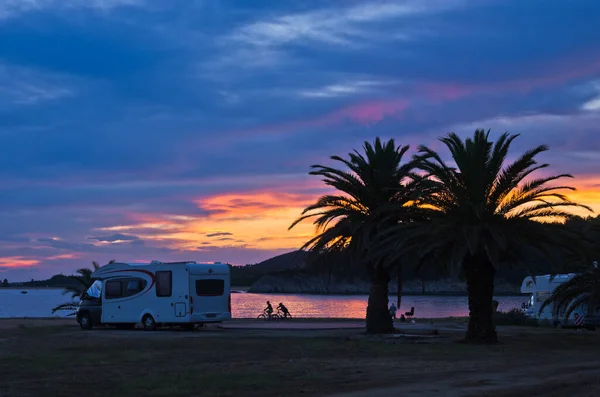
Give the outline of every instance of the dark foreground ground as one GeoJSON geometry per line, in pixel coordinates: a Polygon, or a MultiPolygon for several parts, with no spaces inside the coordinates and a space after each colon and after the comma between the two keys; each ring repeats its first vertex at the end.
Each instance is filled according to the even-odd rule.
{"type": "Polygon", "coordinates": [[[369,337],[357,329],[317,330],[278,330],[205,328],[191,332],[165,330],[156,332],[108,330],[82,331],[71,322],[35,320],[0,320],[0,396],[208,396],[351,396],[355,397],[404,396],[493,396],[497,397],[538,396],[600,396],[600,332],[517,327],[498,327],[503,344],[495,346],[469,346],[457,342],[462,335],[460,322],[430,324],[439,330],[439,336],[432,336],[431,330],[422,327],[400,326],[406,333],[417,336],[369,337]]]}

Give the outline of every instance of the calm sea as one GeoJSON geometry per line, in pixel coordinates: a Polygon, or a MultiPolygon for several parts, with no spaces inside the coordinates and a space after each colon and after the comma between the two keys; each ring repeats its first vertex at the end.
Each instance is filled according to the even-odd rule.
{"type": "MultiPolygon", "coordinates": [[[[293,294],[267,294],[233,293],[232,298],[232,317],[237,318],[254,318],[261,313],[268,299],[275,306],[280,302],[284,303],[295,317],[320,318],[328,317],[345,318],[364,318],[367,304],[367,296],[358,295],[354,296],[311,295],[293,294]]],[[[0,318],[21,317],[65,317],[69,312],[59,312],[53,316],[51,309],[61,303],[69,301],[69,297],[62,294],[62,290],[52,289],[29,289],[25,295],[19,289],[0,289],[0,318]]],[[[415,317],[434,318],[468,315],[467,298],[460,296],[405,296],[402,300],[401,312],[409,311],[411,307],[415,306],[415,317]]],[[[527,298],[520,296],[505,296],[495,298],[500,302],[499,310],[506,311],[520,306],[527,298]]],[[[390,295],[390,303],[396,301],[396,297],[390,295]]]]}

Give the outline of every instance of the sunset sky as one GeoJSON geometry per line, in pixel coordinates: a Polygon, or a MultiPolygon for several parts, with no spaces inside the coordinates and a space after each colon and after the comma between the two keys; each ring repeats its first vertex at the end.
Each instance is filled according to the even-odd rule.
{"type": "Polygon", "coordinates": [[[422,142],[440,150],[436,138],[452,131],[464,136],[477,128],[491,129],[493,137],[504,131],[523,134],[515,141],[513,155],[544,142],[552,149],[540,158],[551,163],[550,173],[573,172],[578,192],[571,197],[600,210],[600,3],[596,0],[407,0],[390,1],[320,0],[0,0],[0,277],[13,281],[44,278],[60,272],[67,274],[91,262],[169,260],[223,261],[238,264],[254,263],[297,248],[314,232],[309,223],[287,232],[288,226],[304,207],[326,191],[319,178],[307,176],[311,163],[329,164],[328,155],[343,155],[378,136],[415,147],[422,142]]]}

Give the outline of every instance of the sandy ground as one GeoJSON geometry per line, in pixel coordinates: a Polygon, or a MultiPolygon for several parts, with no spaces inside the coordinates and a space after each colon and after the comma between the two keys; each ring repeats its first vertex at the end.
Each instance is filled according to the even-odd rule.
{"type": "MultiPolygon", "coordinates": [[[[177,329],[166,328],[153,333],[143,333],[144,338],[210,337],[215,336],[229,336],[233,337],[245,335],[277,335],[299,337],[326,336],[331,335],[354,335],[363,333],[365,324],[363,320],[351,319],[295,319],[290,321],[270,322],[253,319],[236,319],[221,323],[207,324],[193,332],[187,332],[177,329]]],[[[12,330],[22,328],[35,328],[58,327],[79,332],[79,326],[73,318],[23,319],[13,318],[11,319],[0,319],[0,330],[12,330]]],[[[397,323],[396,328],[403,333],[421,335],[436,332],[459,333],[465,330],[465,324],[450,322],[432,323],[427,320],[421,322],[409,323],[397,323]]],[[[110,327],[81,331],[85,335],[100,336],[110,338],[136,338],[140,335],[139,330],[120,330],[110,327]]]]}
{"type": "MultiPolygon", "coordinates": [[[[294,318],[296,319],[274,322],[252,319],[235,319],[221,323],[207,324],[207,327],[212,328],[216,327],[226,329],[249,330],[251,329],[256,330],[260,329],[269,330],[304,330],[337,329],[364,329],[365,324],[364,320],[358,319],[332,319],[294,318]]],[[[12,318],[4,319],[0,318],[0,330],[13,328],[21,326],[32,327],[46,327],[51,326],[78,327],[75,318],[12,318]]],[[[455,321],[440,319],[420,319],[413,323],[405,323],[398,321],[395,324],[396,328],[409,330],[414,329],[418,330],[425,329],[442,329],[452,331],[465,329],[466,321],[458,317],[455,321]]]]}
{"type": "Polygon", "coordinates": [[[67,319],[57,318],[47,318],[49,319],[39,318],[34,319],[26,318],[12,318],[8,319],[0,319],[0,330],[5,330],[17,328],[22,327],[43,327],[54,326],[75,327],[79,327],[75,320],[71,318],[67,319]]]}
{"type": "MultiPolygon", "coordinates": [[[[150,350],[157,339],[174,344],[173,349],[183,348],[176,343],[195,349],[205,349],[207,344],[228,346],[226,340],[234,341],[237,347],[228,353],[229,357],[214,356],[214,365],[221,366],[232,376],[240,371],[237,378],[243,383],[246,372],[258,366],[261,376],[266,372],[276,379],[279,371],[293,374],[292,378],[279,380],[281,388],[276,390],[263,389],[253,383],[235,385],[239,389],[228,389],[230,380],[210,380],[224,383],[224,389],[208,396],[296,396],[303,395],[335,397],[435,396],[498,397],[562,396],[577,397],[600,396],[600,332],[504,326],[498,328],[502,344],[495,346],[467,346],[456,343],[461,337],[466,325],[455,322],[418,322],[414,324],[397,324],[402,333],[391,336],[371,337],[364,334],[363,323],[357,320],[337,321],[307,320],[273,323],[250,320],[237,320],[198,329],[194,331],[164,330],[152,332],[133,330],[100,329],[89,331],[80,330],[74,319],[0,319],[0,360],[4,354],[41,354],[39,360],[54,360],[51,349],[57,349],[68,356],[72,350],[91,344],[108,350],[129,344],[140,347],[139,355],[165,353],[150,350]],[[279,340],[290,346],[297,345],[298,352],[288,355],[256,358],[252,352],[260,344],[271,345],[279,340]],[[17,347],[12,340],[32,345],[17,347]],[[42,335],[46,342],[33,342],[42,335]],[[296,360],[297,354],[302,354],[301,360],[296,360]],[[333,349],[330,354],[322,349],[333,349]]],[[[22,377],[26,379],[33,375],[13,373],[11,379],[22,377]]],[[[173,396],[190,395],[180,390],[169,391],[173,396]]],[[[59,382],[71,382],[70,377],[59,382]]]]}
{"type": "Polygon", "coordinates": [[[559,397],[567,396],[572,397],[596,397],[600,395],[600,359],[573,365],[567,365],[555,362],[540,364],[527,371],[523,367],[499,369],[491,373],[480,374],[479,371],[439,373],[436,377],[428,380],[424,379],[416,383],[391,387],[370,389],[347,393],[332,394],[327,397],[375,397],[410,396],[453,397],[476,397],[487,396],[491,397],[530,396],[559,397]]]}

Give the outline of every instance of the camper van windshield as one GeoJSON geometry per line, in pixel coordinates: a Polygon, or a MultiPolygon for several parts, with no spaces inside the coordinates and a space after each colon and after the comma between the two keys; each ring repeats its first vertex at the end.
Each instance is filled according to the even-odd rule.
{"type": "Polygon", "coordinates": [[[90,287],[86,292],[88,296],[99,299],[101,295],[102,286],[102,282],[100,280],[96,280],[90,287]]]}

